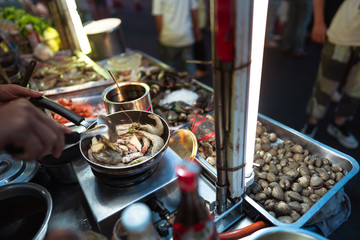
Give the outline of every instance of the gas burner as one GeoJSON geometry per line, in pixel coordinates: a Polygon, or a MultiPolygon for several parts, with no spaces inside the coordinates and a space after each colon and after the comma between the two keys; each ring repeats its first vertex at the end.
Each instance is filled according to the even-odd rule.
{"type": "Polygon", "coordinates": [[[37,172],[39,168],[39,164],[35,161],[29,162],[25,162],[20,160],[16,160],[11,157],[10,155],[3,153],[0,152],[0,186],[6,185],[12,183],[23,182],[27,182],[33,178],[37,172]]]}
{"type": "Polygon", "coordinates": [[[91,169],[97,180],[98,180],[102,183],[115,187],[128,187],[133,186],[142,182],[146,180],[157,170],[159,163],[153,167],[145,172],[139,173],[133,176],[129,177],[130,176],[124,177],[118,176],[120,177],[106,175],[96,171],[93,171],[93,169],[91,169]]]}

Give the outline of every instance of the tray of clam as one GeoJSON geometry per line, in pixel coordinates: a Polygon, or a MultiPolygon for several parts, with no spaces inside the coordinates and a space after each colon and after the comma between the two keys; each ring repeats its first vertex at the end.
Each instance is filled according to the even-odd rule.
{"type": "MultiPolygon", "coordinates": [[[[349,156],[325,145],[259,113],[258,118],[254,156],[254,182],[246,191],[245,200],[262,215],[276,226],[300,227],[321,221],[335,213],[343,198],[343,187],[359,170],[359,165],[356,160],[349,156]]],[[[216,159],[215,138],[208,138],[207,141],[199,142],[199,148],[197,159],[206,172],[205,174],[212,180],[216,179],[216,159]]]]}

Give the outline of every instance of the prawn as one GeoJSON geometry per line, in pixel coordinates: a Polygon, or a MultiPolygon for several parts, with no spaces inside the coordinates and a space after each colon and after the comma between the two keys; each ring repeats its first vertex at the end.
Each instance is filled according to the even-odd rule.
{"type": "Polygon", "coordinates": [[[122,160],[123,163],[129,163],[136,159],[137,159],[143,156],[144,155],[140,152],[135,152],[130,154],[129,154],[123,157],[122,160]]]}
{"type": "Polygon", "coordinates": [[[150,124],[140,125],[140,127],[141,129],[146,131],[152,134],[154,134],[158,136],[160,136],[162,135],[164,131],[164,127],[160,118],[155,115],[151,115],[153,114],[149,115],[148,116],[148,117],[156,121],[156,125],[154,126],[150,124]]]}
{"type": "Polygon", "coordinates": [[[141,125],[138,123],[128,123],[130,124],[126,124],[116,125],[117,134],[120,135],[118,136],[124,135],[132,131],[134,131],[134,129],[139,127],[141,125]]]}
{"type": "Polygon", "coordinates": [[[151,152],[151,156],[155,155],[164,145],[164,141],[161,137],[154,134],[149,133],[144,131],[138,130],[136,133],[149,139],[151,142],[153,146],[151,152]]]}
{"type": "Polygon", "coordinates": [[[109,165],[114,165],[122,161],[121,155],[117,152],[113,150],[109,149],[107,149],[98,153],[92,152],[90,148],[88,151],[88,153],[89,159],[95,162],[97,162],[109,165]]]}
{"type": "Polygon", "coordinates": [[[144,155],[146,153],[150,145],[150,140],[144,136],[142,136],[143,147],[142,147],[141,151],[144,155]]]}

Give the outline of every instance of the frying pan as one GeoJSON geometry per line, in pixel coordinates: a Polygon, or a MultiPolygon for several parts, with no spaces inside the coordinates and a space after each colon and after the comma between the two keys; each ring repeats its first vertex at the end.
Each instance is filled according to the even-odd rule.
{"type": "MultiPolygon", "coordinates": [[[[132,165],[119,167],[109,166],[94,162],[89,159],[88,155],[88,151],[90,147],[91,142],[91,138],[81,139],[80,142],[80,149],[81,153],[86,160],[89,164],[91,168],[95,175],[106,176],[112,178],[122,178],[131,177],[145,172],[156,166],[162,158],[168,146],[170,135],[170,130],[168,125],[164,119],[159,116],[155,114],[144,111],[134,110],[128,110],[106,115],[115,125],[132,123],[133,122],[138,122],[141,124],[147,124],[156,125],[155,121],[147,116],[152,115],[156,115],[161,121],[164,127],[164,131],[161,137],[164,141],[164,146],[155,154],[148,159],[142,162],[132,165]]],[[[88,129],[95,127],[96,123],[93,123],[88,129]]]]}

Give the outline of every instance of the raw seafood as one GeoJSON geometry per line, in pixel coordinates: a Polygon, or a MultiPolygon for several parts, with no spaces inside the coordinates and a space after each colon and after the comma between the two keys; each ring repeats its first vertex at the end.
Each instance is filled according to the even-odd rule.
{"type": "Polygon", "coordinates": [[[259,120],[257,124],[254,160],[254,165],[255,181],[250,188],[249,196],[266,209],[269,213],[280,221],[286,223],[292,223],[298,220],[304,214],[332,188],[346,173],[340,166],[333,166],[330,160],[312,154],[302,146],[289,140],[282,142],[277,138],[275,133],[270,133],[259,120]],[[340,177],[335,177],[338,172],[340,177]]]}
{"type": "Polygon", "coordinates": [[[147,115],[157,123],[154,125],[147,124],[142,125],[136,122],[135,123],[118,125],[116,126],[118,137],[117,142],[109,144],[104,138],[98,137],[93,137],[88,153],[89,159],[95,162],[116,167],[132,165],[140,163],[148,159],[158,153],[165,144],[164,140],[156,134],[163,134],[164,128],[160,118],[154,115],[147,115]]]}
{"type": "MultiPolygon", "coordinates": [[[[92,105],[88,104],[80,104],[74,103],[71,99],[59,98],[57,102],[63,106],[83,117],[86,119],[90,119],[98,117],[97,116],[96,111],[97,111],[92,105]]],[[[52,112],[53,119],[58,122],[63,124],[66,123],[70,122],[69,120],[63,117],[58,114],[52,112]]]]}

